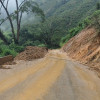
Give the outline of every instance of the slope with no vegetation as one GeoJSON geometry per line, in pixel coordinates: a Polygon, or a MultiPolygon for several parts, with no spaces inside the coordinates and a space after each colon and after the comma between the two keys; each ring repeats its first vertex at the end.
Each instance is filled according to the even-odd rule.
{"type": "Polygon", "coordinates": [[[89,27],[87,28],[82,31],[77,35],[71,39],[70,38],[69,42],[64,45],[63,49],[67,54],[69,56],[72,58],[82,62],[83,63],[88,65],[92,68],[96,70],[98,72],[100,72],[100,36],[96,29],[92,27],[89,27]]]}

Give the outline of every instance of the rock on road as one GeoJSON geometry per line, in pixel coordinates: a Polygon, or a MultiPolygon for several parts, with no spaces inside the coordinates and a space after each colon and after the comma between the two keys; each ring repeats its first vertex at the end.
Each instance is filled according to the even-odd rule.
{"type": "Polygon", "coordinates": [[[16,65],[16,68],[6,69],[8,70],[1,69],[0,72],[0,100],[100,100],[100,80],[95,73],[89,70],[88,67],[71,60],[66,57],[66,54],[62,53],[58,50],[54,50],[56,51],[51,51],[46,57],[40,60],[36,61],[31,61],[31,63],[30,64],[26,64],[26,62],[19,64],[16,65]]]}

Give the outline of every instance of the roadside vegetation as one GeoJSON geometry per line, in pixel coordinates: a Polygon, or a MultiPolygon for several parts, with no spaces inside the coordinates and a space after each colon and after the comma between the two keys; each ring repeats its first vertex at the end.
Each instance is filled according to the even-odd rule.
{"type": "Polygon", "coordinates": [[[96,28],[98,32],[99,37],[100,35],[100,3],[97,3],[97,7],[96,5],[97,10],[90,16],[89,16],[84,20],[78,24],[78,26],[69,30],[67,35],[61,39],[60,45],[61,47],[66,43],[73,37],[79,33],[81,31],[88,26],[92,26],[96,28]]]}
{"type": "Polygon", "coordinates": [[[60,44],[61,47],[73,37],[76,35],[86,27],[91,23],[91,22],[90,18],[87,17],[84,21],[80,22],[77,27],[70,29],[65,37],[62,38],[60,44]]]}

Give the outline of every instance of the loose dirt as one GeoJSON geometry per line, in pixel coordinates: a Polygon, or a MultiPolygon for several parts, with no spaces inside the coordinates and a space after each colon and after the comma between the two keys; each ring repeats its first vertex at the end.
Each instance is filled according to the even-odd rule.
{"type": "Polygon", "coordinates": [[[46,55],[48,51],[47,48],[43,47],[27,46],[29,47],[25,47],[27,48],[17,56],[16,56],[14,60],[31,60],[35,59],[42,58],[46,55]]]}
{"type": "Polygon", "coordinates": [[[67,58],[65,53],[63,53],[58,50],[57,50],[50,51],[46,57],[41,59],[30,61],[21,61],[15,65],[8,66],[12,68],[11,69],[5,70],[1,69],[0,72],[0,100],[100,100],[100,80],[94,72],[88,69],[88,67],[73,61],[67,58]]]}
{"type": "Polygon", "coordinates": [[[95,28],[92,27],[92,28],[89,27],[87,28],[82,31],[77,35],[70,40],[69,41],[67,44],[65,44],[63,48],[62,48],[64,52],[66,52],[68,56],[72,58],[73,59],[77,60],[85,64],[86,64],[92,68],[90,69],[93,69],[98,72],[100,72],[100,35],[98,35],[98,33],[95,28]]]}

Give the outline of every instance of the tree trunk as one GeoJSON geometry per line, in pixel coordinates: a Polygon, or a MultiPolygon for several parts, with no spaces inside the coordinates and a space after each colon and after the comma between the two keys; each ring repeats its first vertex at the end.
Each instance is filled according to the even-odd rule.
{"type": "Polygon", "coordinates": [[[9,43],[6,38],[0,30],[0,35],[1,41],[2,39],[7,46],[9,43]]]}
{"type": "Polygon", "coordinates": [[[11,26],[13,37],[14,38],[14,42],[16,42],[16,38],[14,28],[12,20],[8,11],[8,9],[7,9],[2,1],[3,0],[0,0],[1,4],[6,12],[7,15],[11,26]]]}

